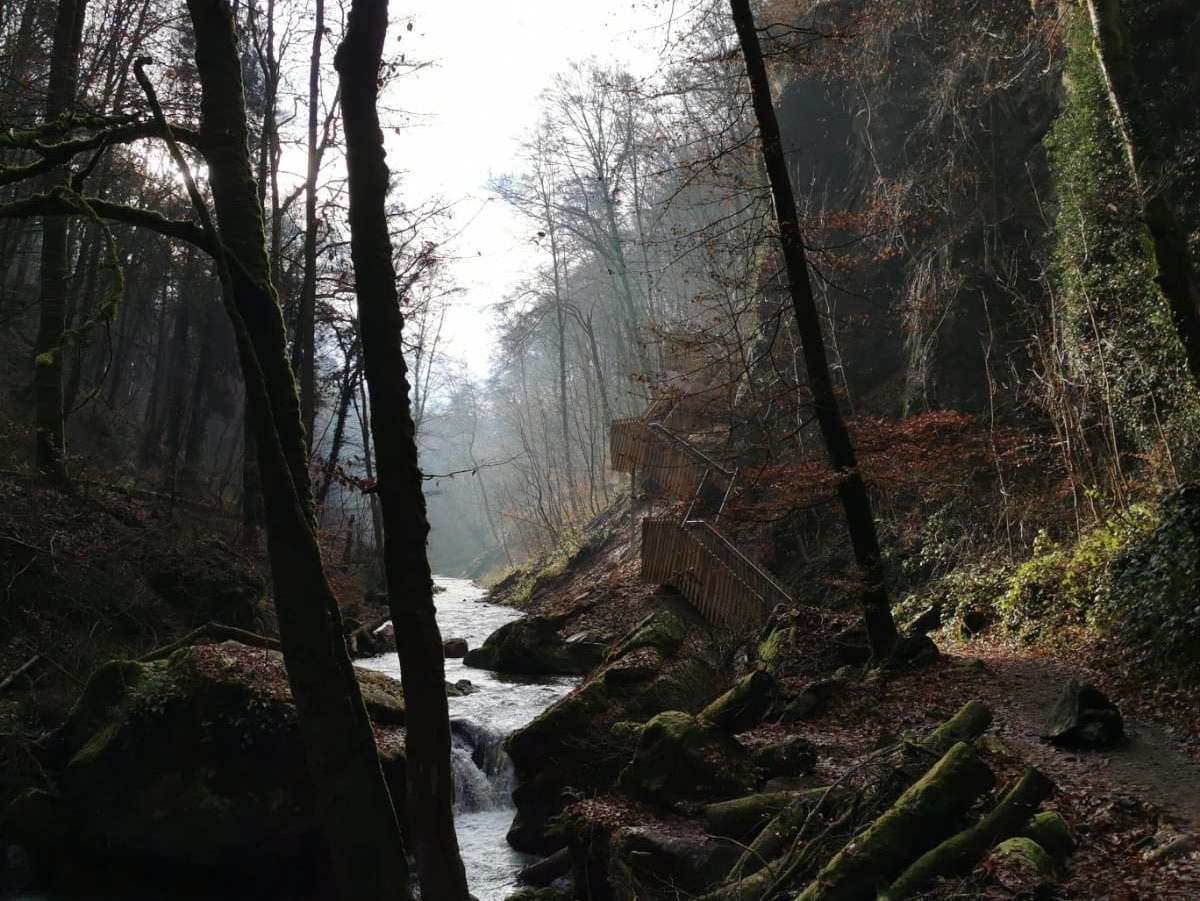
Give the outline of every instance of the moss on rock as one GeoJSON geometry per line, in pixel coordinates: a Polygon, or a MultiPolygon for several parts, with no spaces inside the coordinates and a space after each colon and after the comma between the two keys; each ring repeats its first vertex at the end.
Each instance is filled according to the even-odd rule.
{"type": "Polygon", "coordinates": [[[757,774],[746,750],[718,726],[680,711],[666,711],[652,718],[643,726],[633,759],[622,772],[619,781],[621,788],[638,798],[671,804],[686,800],[742,795],[754,786],[757,774]]]}
{"type": "Polygon", "coordinates": [[[666,657],[674,657],[682,645],[687,633],[686,623],[676,614],[665,610],[659,610],[646,617],[609,652],[606,659],[611,662],[621,659],[639,648],[653,648],[666,657]]]}
{"type": "MultiPolygon", "coordinates": [[[[229,873],[279,870],[314,875],[323,867],[323,844],[315,817],[313,795],[282,658],[278,653],[234,643],[185,647],[154,662],[112,661],[95,671],[64,724],[50,740],[52,791],[25,792],[0,816],[0,838],[27,847],[42,871],[87,883],[89,872],[110,867],[111,860],[125,861],[132,872],[145,867],[179,871],[180,879],[197,880],[227,878],[229,873]]],[[[359,673],[382,744],[381,761],[402,816],[404,776],[403,732],[394,727],[404,718],[400,684],[379,673],[359,673]]]]}
{"type": "Polygon", "coordinates": [[[603,645],[590,642],[566,642],[559,636],[557,623],[547,617],[530,616],[503,625],[489,636],[479,648],[467,652],[463,660],[466,666],[520,675],[585,675],[597,667],[604,659],[605,649],[603,645]]]}

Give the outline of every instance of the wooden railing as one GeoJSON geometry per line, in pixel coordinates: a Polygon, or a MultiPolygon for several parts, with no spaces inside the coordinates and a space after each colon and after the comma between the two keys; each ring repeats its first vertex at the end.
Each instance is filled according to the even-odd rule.
{"type": "Polygon", "coordinates": [[[731,569],[738,580],[748,587],[750,591],[759,597],[764,607],[768,612],[779,604],[791,605],[792,600],[788,592],[768,574],[749,559],[728,539],[709,523],[704,521],[688,521],[682,526],[693,538],[701,543],[731,569]]]}
{"type": "Polygon", "coordinates": [[[673,337],[667,339],[663,347],[663,368],[668,372],[678,374],[684,374],[696,371],[704,367],[708,361],[708,355],[705,348],[697,344],[696,340],[673,337]]]}
{"type": "MultiPolygon", "coordinates": [[[[645,518],[642,525],[641,573],[643,581],[674,586],[709,622],[733,628],[760,624],[775,605],[792,603],[786,591],[715,529],[713,524],[721,517],[737,476],[666,426],[679,417],[702,419],[715,398],[725,388],[708,388],[673,399],[663,398],[651,404],[642,418],[615,420],[610,428],[610,459],[613,470],[620,472],[644,471],[664,493],[692,500],[682,521],[645,518]]],[[[668,345],[668,349],[680,354],[689,348],[668,345]]],[[[680,358],[669,361],[676,367],[686,361],[680,358]]]]}
{"type": "Polygon", "coordinates": [[[672,520],[646,518],[642,524],[641,576],[643,581],[675,587],[710,623],[732,628],[760,625],[776,603],[791,603],[787,593],[710,526],[700,521],[680,523],[672,520]]]}
{"type": "Polygon", "coordinates": [[[640,419],[617,419],[610,424],[610,467],[617,472],[631,472],[643,466],[648,454],[647,445],[653,440],[647,429],[646,423],[640,419]]]}
{"type": "Polygon", "coordinates": [[[687,497],[702,479],[709,464],[703,457],[689,451],[686,443],[672,440],[668,431],[657,424],[631,419],[613,421],[610,432],[610,455],[612,470],[619,472],[631,472],[638,469],[649,473],[661,490],[674,496],[687,497]]]}

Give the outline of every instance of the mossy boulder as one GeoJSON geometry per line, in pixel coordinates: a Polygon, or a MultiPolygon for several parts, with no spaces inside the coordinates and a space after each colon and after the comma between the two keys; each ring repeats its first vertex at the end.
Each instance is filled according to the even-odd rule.
{"type": "Polygon", "coordinates": [[[681,711],[666,711],[652,718],[643,726],[634,756],[620,776],[619,786],[636,798],[670,804],[686,800],[709,800],[743,795],[755,785],[757,774],[746,750],[720,727],[681,711]]]}
{"type": "Polygon", "coordinates": [[[795,695],[782,695],[777,699],[775,707],[777,712],[775,716],[780,723],[787,725],[820,715],[828,709],[832,702],[844,693],[850,684],[846,678],[834,677],[815,681],[806,685],[795,695]]]}
{"type": "Polygon", "coordinates": [[[1049,888],[1058,880],[1058,865],[1052,856],[1035,840],[1025,836],[1006,839],[991,850],[983,864],[996,881],[1016,897],[1047,897],[1049,888]]]}
{"type": "Polygon", "coordinates": [[[615,661],[627,656],[633,651],[642,648],[652,648],[666,657],[674,657],[685,640],[687,633],[687,626],[680,616],[670,611],[661,610],[648,615],[611,649],[607,657],[608,661],[615,661]]]}
{"type": "Polygon", "coordinates": [[[528,616],[500,627],[487,638],[481,647],[466,652],[462,662],[467,666],[517,675],[584,675],[592,671],[604,660],[605,645],[585,641],[567,642],[560,637],[557,624],[552,619],[536,616],[528,616]]]}
{"type": "Polygon", "coordinates": [[[668,709],[696,713],[712,695],[718,676],[716,665],[705,654],[680,654],[674,624],[683,625],[677,616],[668,614],[643,621],[617,646],[628,648],[623,655],[611,658],[577,688],[507,739],[507,748],[522,783],[514,793],[517,814],[507,839],[518,850],[549,854],[561,846],[563,839],[552,832],[551,819],[567,805],[568,788],[581,791],[608,790],[633,755],[642,730],[637,725],[668,709]]]}
{"type": "Polygon", "coordinates": [[[801,736],[795,735],[753,749],[753,760],[766,778],[786,778],[807,775],[813,771],[816,763],[816,750],[812,742],[801,736]]]}
{"type": "MultiPolygon", "coordinates": [[[[153,662],[112,661],[96,670],[64,724],[46,744],[51,784],[47,790],[27,791],[0,814],[0,839],[26,847],[43,874],[87,882],[99,868],[110,874],[118,862],[131,876],[149,871],[175,874],[191,882],[221,882],[244,873],[284,887],[299,879],[322,879],[327,852],[315,818],[313,795],[281,654],[229,642],[184,648],[153,662]]],[[[381,743],[381,762],[403,818],[404,795],[403,700],[398,683],[379,673],[360,671],[360,682],[381,743]]]]}
{"type": "Polygon", "coordinates": [[[632,827],[588,816],[580,811],[569,818],[569,848],[576,885],[586,885],[589,898],[605,897],[617,901],[675,901],[682,897],[696,897],[718,884],[738,858],[741,849],[731,843],[694,834],[683,835],[669,828],[660,831],[652,820],[632,827]]]}
{"type": "Polygon", "coordinates": [[[1063,861],[1073,853],[1077,845],[1077,840],[1069,825],[1057,811],[1042,811],[1034,815],[1022,831],[1022,836],[1033,840],[1057,861],[1063,861]]]}

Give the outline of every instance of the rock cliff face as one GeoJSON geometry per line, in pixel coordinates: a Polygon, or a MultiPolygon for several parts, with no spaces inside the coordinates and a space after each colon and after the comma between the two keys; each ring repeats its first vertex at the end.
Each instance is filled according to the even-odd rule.
{"type": "MultiPolygon", "coordinates": [[[[829,313],[838,358],[857,406],[883,416],[945,407],[977,412],[989,402],[1011,406],[1032,362],[1029,345],[1055,304],[1053,280],[1060,196],[1075,190],[1049,160],[1045,140],[1070,100],[1069,21],[1087,11],[1059,0],[989,0],[972,4],[849,0],[773,0],[762,12],[763,23],[777,23],[774,69],[783,139],[829,313]],[[801,40],[788,27],[807,29],[801,40]]],[[[1152,153],[1164,176],[1154,190],[1167,190],[1190,237],[1193,261],[1200,250],[1200,154],[1200,112],[1193,100],[1200,88],[1200,71],[1192,61],[1200,23],[1184,0],[1120,3],[1141,94],[1135,115],[1154,139],[1152,153]]],[[[1122,227],[1139,228],[1135,212],[1122,227]]],[[[1107,136],[1089,135],[1093,145],[1107,136]]]]}
{"type": "Polygon", "coordinates": [[[855,403],[883,416],[944,407],[978,411],[988,402],[988,368],[1007,360],[1023,366],[1028,323],[1018,307],[1039,302],[1037,250],[1047,231],[1044,205],[1052,192],[1042,140],[1059,109],[1062,95],[1061,68],[1052,27],[1054,3],[994,0],[976,5],[842,1],[829,3],[785,2],[770,4],[766,15],[848,39],[810,42],[778,64],[780,123],[828,309],[837,353],[855,403]]]}
{"type": "MultiPolygon", "coordinates": [[[[268,896],[276,896],[288,886],[326,879],[326,851],[316,823],[312,794],[281,656],[276,652],[229,643],[184,648],[154,662],[111,661],[95,672],[63,726],[47,740],[45,751],[51,786],[22,793],[0,817],[0,839],[26,847],[47,882],[116,885],[135,880],[145,886],[148,873],[161,879],[222,886],[259,885],[268,896]]],[[[403,698],[398,683],[381,674],[359,671],[364,698],[377,731],[382,765],[402,818],[404,797],[403,698]]]]}

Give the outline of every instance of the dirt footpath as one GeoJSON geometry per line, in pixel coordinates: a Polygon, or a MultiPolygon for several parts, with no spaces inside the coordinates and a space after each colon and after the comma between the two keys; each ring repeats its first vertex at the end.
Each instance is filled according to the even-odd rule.
{"type": "Polygon", "coordinates": [[[1075,675],[1103,686],[1103,676],[1076,663],[1031,649],[1012,650],[992,645],[976,644],[949,649],[952,693],[984,699],[994,711],[994,732],[1003,742],[1055,781],[1060,793],[1056,803],[1078,830],[1081,843],[1066,885],[1067,897],[1100,901],[1153,898],[1157,901],[1196,901],[1200,896],[1200,766],[1167,727],[1125,715],[1128,744],[1104,751],[1063,751],[1041,741],[1038,735],[1063,686],[1075,675]]]}

